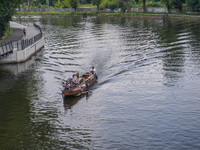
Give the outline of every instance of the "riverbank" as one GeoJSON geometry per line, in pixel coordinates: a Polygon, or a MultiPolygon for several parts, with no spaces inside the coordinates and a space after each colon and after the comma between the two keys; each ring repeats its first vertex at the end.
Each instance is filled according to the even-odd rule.
{"type": "Polygon", "coordinates": [[[10,27],[12,31],[12,34],[11,32],[10,36],[3,40],[0,40],[0,44],[3,45],[8,44],[6,43],[18,41],[24,39],[29,39],[34,36],[38,34],[39,32],[38,30],[33,27],[30,27],[19,24],[12,21],[10,21],[10,27]],[[27,31],[26,36],[23,35],[23,29],[24,27],[27,31]]]}
{"type": "Polygon", "coordinates": [[[19,24],[15,22],[10,22],[10,26],[13,31],[12,35],[6,40],[2,41],[0,41],[0,64],[14,63],[23,62],[30,58],[32,56],[41,49],[44,45],[44,38],[42,37],[42,33],[40,27],[34,24],[34,26],[26,26],[19,24]],[[23,31],[21,31],[25,28],[27,30],[26,35],[23,35],[23,31]]]}
{"type": "MultiPolygon", "coordinates": [[[[87,15],[92,16],[92,15],[99,16],[132,16],[149,17],[160,17],[158,18],[162,17],[162,16],[167,14],[167,13],[146,13],[138,12],[122,13],[109,13],[93,12],[87,12],[87,15]]],[[[17,12],[17,15],[67,15],[78,16],[82,16],[84,12],[17,12]]],[[[198,15],[192,15],[177,13],[168,13],[168,18],[169,17],[178,18],[187,18],[196,19],[200,19],[200,16],[198,15]]]]}

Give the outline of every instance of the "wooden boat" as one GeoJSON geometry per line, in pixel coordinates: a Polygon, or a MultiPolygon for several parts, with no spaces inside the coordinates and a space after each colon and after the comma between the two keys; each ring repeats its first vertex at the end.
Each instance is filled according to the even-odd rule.
{"type": "MultiPolygon", "coordinates": [[[[69,96],[81,94],[85,91],[95,83],[97,79],[97,75],[95,74],[89,75],[89,73],[87,73],[83,74],[82,76],[80,76],[79,80],[79,84],[76,84],[72,83],[71,78],[70,78],[66,81],[66,85],[64,86],[63,93],[64,96],[69,96]]],[[[77,76],[79,75],[77,74],[76,74],[77,76]]]]}

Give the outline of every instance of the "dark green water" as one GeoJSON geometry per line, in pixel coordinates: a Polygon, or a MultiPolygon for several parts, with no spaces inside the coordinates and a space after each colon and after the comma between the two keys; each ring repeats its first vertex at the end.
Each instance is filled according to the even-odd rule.
{"type": "Polygon", "coordinates": [[[0,149],[4,150],[17,149],[23,150],[54,149],[97,149],[101,150],[110,149],[128,150],[132,149],[149,150],[168,149],[200,149],[200,43],[200,20],[171,19],[166,24],[160,19],[147,18],[115,17],[89,17],[83,21],[82,17],[50,16],[26,16],[13,18],[15,21],[24,25],[30,25],[34,22],[41,26],[44,33],[45,41],[44,49],[25,63],[14,65],[0,65],[0,149]],[[92,87],[87,94],[78,97],[62,99],[61,92],[62,82],[76,72],[83,73],[89,70],[92,65],[96,67],[99,79],[97,84],[92,87]]]}

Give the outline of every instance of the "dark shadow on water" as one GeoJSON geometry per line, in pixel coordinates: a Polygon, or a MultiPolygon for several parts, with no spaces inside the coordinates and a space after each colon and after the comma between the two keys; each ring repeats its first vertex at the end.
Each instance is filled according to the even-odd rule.
{"type": "Polygon", "coordinates": [[[63,99],[64,106],[66,110],[70,109],[76,104],[77,104],[78,101],[85,97],[86,97],[87,100],[92,94],[92,92],[88,91],[86,91],[86,92],[80,95],[74,96],[64,96],[63,99]]]}

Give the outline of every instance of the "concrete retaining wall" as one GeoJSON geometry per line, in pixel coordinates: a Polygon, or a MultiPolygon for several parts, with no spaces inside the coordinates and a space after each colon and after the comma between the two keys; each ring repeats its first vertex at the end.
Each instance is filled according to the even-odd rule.
{"type": "Polygon", "coordinates": [[[12,63],[16,63],[23,62],[27,60],[37,52],[43,47],[44,47],[44,38],[42,38],[36,42],[32,45],[23,50],[17,50],[16,47],[13,51],[13,53],[6,56],[0,59],[0,64],[12,63]]]}
{"type": "MultiPolygon", "coordinates": [[[[30,9],[24,8],[20,8],[20,11],[25,12],[75,12],[75,11],[73,8],[28,8],[30,9]]],[[[97,11],[97,7],[84,7],[80,8],[76,8],[78,9],[76,11],[79,12],[95,12],[97,11]]],[[[17,11],[19,11],[18,9],[17,11]]]]}
{"type": "MultiPolygon", "coordinates": [[[[159,13],[163,13],[167,12],[167,8],[163,8],[151,7],[147,7],[146,10],[146,12],[152,12],[159,13]]],[[[140,7],[136,8],[131,8],[131,12],[143,12],[143,8],[138,8],[140,7]]]]}
{"type": "MultiPolygon", "coordinates": [[[[20,8],[20,11],[25,12],[74,12],[76,11],[72,8],[29,8],[29,10],[26,8],[20,8]]],[[[168,12],[167,8],[151,7],[146,7],[146,11],[149,12],[162,13],[166,13],[168,12]]],[[[77,8],[77,12],[95,12],[97,11],[97,7],[85,7],[81,8],[77,8]]],[[[142,7],[139,7],[135,8],[131,8],[129,12],[131,11],[132,12],[143,12],[143,8],[142,7]]],[[[195,15],[199,15],[200,13],[200,12],[191,11],[183,10],[183,13],[188,14],[195,15]]],[[[114,10],[106,8],[102,8],[101,11],[102,12],[107,12],[105,13],[114,12],[114,10]]],[[[181,13],[179,9],[170,9],[170,13],[181,13]]],[[[18,9],[17,11],[19,11],[18,9]]]]}
{"type": "MultiPolygon", "coordinates": [[[[147,7],[146,10],[146,12],[162,13],[168,13],[168,12],[167,8],[163,8],[151,7],[147,7]]],[[[200,12],[196,11],[191,11],[183,10],[183,12],[182,12],[178,9],[170,9],[169,12],[172,13],[181,13],[193,15],[199,15],[200,13],[200,12]]],[[[136,8],[131,8],[131,12],[143,12],[143,8],[138,8],[140,7],[136,8]]]]}

